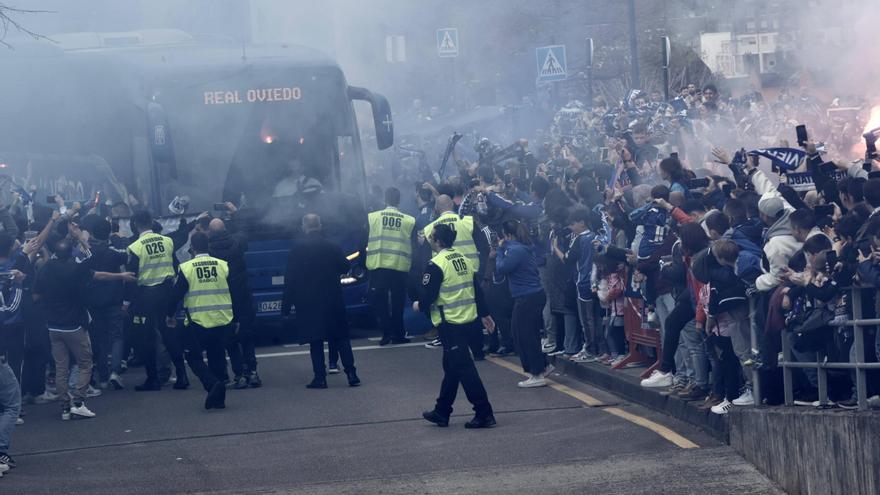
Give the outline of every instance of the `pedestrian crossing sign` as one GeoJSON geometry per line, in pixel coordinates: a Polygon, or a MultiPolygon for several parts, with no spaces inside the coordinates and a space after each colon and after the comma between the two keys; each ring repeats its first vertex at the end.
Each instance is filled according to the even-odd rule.
{"type": "Polygon", "coordinates": [[[551,46],[540,47],[536,49],[536,53],[538,77],[537,78],[538,82],[547,82],[565,80],[567,77],[567,69],[566,50],[565,45],[553,45],[551,46]]]}
{"type": "Polygon", "coordinates": [[[459,53],[459,37],[457,28],[445,28],[437,30],[436,34],[438,53],[439,57],[458,57],[459,53]]]}

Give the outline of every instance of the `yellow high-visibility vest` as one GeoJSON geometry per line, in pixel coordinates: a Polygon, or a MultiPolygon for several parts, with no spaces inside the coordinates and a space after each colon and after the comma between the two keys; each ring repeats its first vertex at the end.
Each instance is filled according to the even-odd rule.
{"type": "Polygon", "coordinates": [[[449,211],[442,214],[435,220],[426,226],[422,232],[427,240],[432,233],[435,225],[439,223],[444,223],[449,225],[456,233],[456,237],[453,247],[460,253],[468,258],[472,267],[475,272],[479,271],[480,265],[479,254],[473,239],[474,222],[472,216],[459,217],[456,213],[449,211]]]}
{"type": "Polygon", "coordinates": [[[388,269],[405,272],[410,270],[412,259],[411,237],[415,222],[413,217],[402,213],[392,206],[369,214],[369,236],[367,251],[366,267],[370,270],[381,269],[388,269]]]}
{"type": "Polygon", "coordinates": [[[441,251],[431,260],[443,272],[443,279],[438,297],[431,308],[431,321],[437,327],[443,322],[454,324],[465,324],[475,321],[478,316],[476,301],[476,292],[474,286],[474,273],[470,267],[470,259],[452,248],[441,251]]]}
{"type": "Polygon", "coordinates": [[[170,238],[150,232],[145,232],[135,241],[127,249],[139,259],[138,273],[138,285],[150,287],[158,285],[175,276],[173,262],[174,244],[170,238]]]}
{"type": "Polygon", "coordinates": [[[233,319],[233,313],[232,300],[228,285],[228,262],[209,256],[205,255],[196,257],[180,265],[180,273],[187,280],[189,288],[184,300],[184,306],[190,319],[202,327],[208,329],[228,325],[233,319]]]}

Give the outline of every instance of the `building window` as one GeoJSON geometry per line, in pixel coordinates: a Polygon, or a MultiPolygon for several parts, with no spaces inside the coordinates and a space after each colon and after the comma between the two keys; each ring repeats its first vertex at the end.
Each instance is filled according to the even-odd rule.
{"type": "Polygon", "coordinates": [[[750,31],[754,31],[756,28],[756,23],[753,21],[748,21],[746,24],[746,29],[750,31]]]}

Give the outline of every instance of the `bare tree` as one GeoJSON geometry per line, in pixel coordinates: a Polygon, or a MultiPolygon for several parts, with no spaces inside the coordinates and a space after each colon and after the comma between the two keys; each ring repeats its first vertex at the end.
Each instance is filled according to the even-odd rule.
{"type": "Polygon", "coordinates": [[[27,28],[18,22],[14,17],[25,14],[48,13],[47,11],[22,9],[10,6],[0,2],[0,45],[13,49],[12,45],[5,41],[7,34],[12,30],[17,31],[30,37],[36,40],[44,39],[49,40],[46,36],[37,33],[27,28]]]}

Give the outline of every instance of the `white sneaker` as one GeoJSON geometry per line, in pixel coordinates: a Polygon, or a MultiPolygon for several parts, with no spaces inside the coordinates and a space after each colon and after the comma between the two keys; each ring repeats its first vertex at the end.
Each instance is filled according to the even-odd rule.
{"type": "Polygon", "coordinates": [[[120,390],[124,389],[124,384],[121,378],[117,373],[113,372],[110,377],[109,382],[111,387],[115,390],[120,390]]]}
{"type": "Polygon", "coordinates": [[[754,398],[751,389],[746,389],[740,396],[732,401],[733,405],[740,406],[751,406],[755,404],[754,398]]]}
{"type": "Polygon", "coordinates": [[[733,406],[733,403],[725,399],[725,400],[711,408],[711,412],[715,414],[722,415],[726,415],[733,406]]]}
{"type": "Polygon", "coordinates": [[[425,347],[431,349],[440,348],[442,347],[442,343],[440,339],[438,338],[426,344],[425,343],[425,347]]]}
{"type": "Polygon", "coordinates": [[[0,477],[2,477],[3,473],[4,473],[10,470],[10,466],[4,463],[0,463],[0,477]]]}
{"type": "Polygon", "coordinates": [[[89,385],[88,389],[86,392],[86,396],[87,398],[91,398],[98,397],[102,395],[102,390],[89,385]]]}
{"type": "Polygon", "coordinates": [[[598,358],[590,353],[583,350],[571,358],[572,362],[583,363],[589,363],[598,361],[598,358]]]}
{"type": "Polygon", "coordinates": [[[517,383],[519,388],[529,388],[542,387],[547,385],[546,380],[542,376],[538,375],[538,376],[531,375],[528,379],[517,383]]]}
{"type": "Polygon", "coordinates": [[[552,364],[548,364],[544,371],[541,373],[540,377],[542,378],[546,378],[555,370],[555,366],[552,364]]]}
{"type": "Polygon", "coordinates": [[[70,414],[76,416],[84,418],[92,418],[96,416],[96,414],[87,408],[87,407],[84,403],[79,406],[73,406],[70,410],[70,414]]]}
{"type": "Polygon", "coordinates": [[[23,425],[25,422],[23,418],[19,416],[20,417],[16,418],[16,425],[23,425]]]}
{"type": "Polygon", "coordinates": [[[664,373],[659,370],[655,370],[650,377],[641,381],[641,386],[647,388],[663,388],[672,386],[673,377],[672,373],[664,373]]]}

